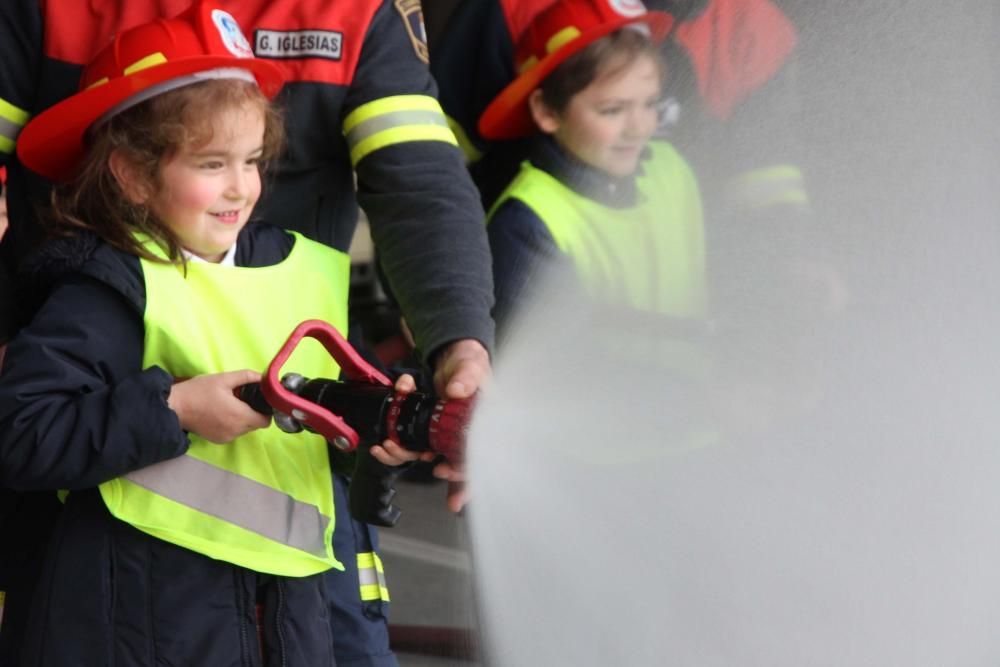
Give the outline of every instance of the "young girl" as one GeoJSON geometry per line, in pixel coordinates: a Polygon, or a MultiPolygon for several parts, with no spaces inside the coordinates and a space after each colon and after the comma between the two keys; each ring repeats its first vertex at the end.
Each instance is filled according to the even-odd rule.
{"type": "MultiPolygon", "coordinates": [[[[55,220],[77,233],[49,246],[33,263],[37,288],[47,296],[31,323],[10,343],[0,381],[0,486],[19,489],[70,489],[35,593],[23,665],[334,665],[322,572],[343,567],[331,547],[335,506],[327,446],[321,435],[283,433],[233,395],[237,386],[259,380],[262,370],[298,322],[318,317],[346,332],[349,259],[344,254],[273,227],[247,224],[261,191],[261,168],[281,148],[281,120],[268,101],[282,85],[278,68],[255,58],[232,16],[206,3],[198,3],[181,17],[145,24],[118,35],[85,69],[79,93],[41,114],[26,127],[17,146],[24,165],[65,185],[53,197],[55,220]]],[[[336,377],[338,368],[318,345],[298,348],[286,368],[321,377],[336,377]]],[[[372,451],[385,464],[413,457],[388,442],[372,451]]]]}
{"type": "Polygon", "coordinates": [[[704,310],[704,258],[700,193],[689,166],[667,142],[650,142],[656,128],[662,76],[655,45],[670,31],[671,17],[659,12],[648,12],[635,0],[560,0],[536,17],[518,44],[516,61],[520,75],[496,97],[480,119],[480,133],[492,139],[510,139],[538,133],[533,153],[490,212],[488,230],[494,261],[494,279],[497,298],[496,319],[503,326],[539,267],[569,259],[588,291],[606,303],[617,303],[635,310],[682,318],[701,317],[704,310]]]}

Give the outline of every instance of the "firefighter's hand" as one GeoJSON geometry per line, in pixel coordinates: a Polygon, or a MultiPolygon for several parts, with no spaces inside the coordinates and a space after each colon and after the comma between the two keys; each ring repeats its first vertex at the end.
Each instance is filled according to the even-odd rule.
{"type": "Polygon", "coordinates": [[[465,483],[465,474],[464,465],[456,465],[447,461],[443,461],[435,466],[432,473],[435,477],[449,481],[446,499],[446,503],[449,510],[456,513],[462,510],[468,501],[468,494],[465,483]]]}
{"type": "MultiPolygon", "coordinates": [[[[418,460],[427,461],[432,460],[436,455],[432,452],[414,452],[405,448],[387,438],[383,443],[371,446],[370,451],[372,456],[385,465],[396,466],[418,460]]],[[[416,386],[414,378],[408,374],[403,374],[397,380],[394,387],[399,394],[408,394],[415,390],[416,386]]]]}
{"type": "Polygon", "coordinates": [[[242,370],[222,373],[202,375],[181,381],[173,385],[167,400],[168,406],[176,412],[182,428],[218,445],[228,443],[240,436],[257,429],[267,427],[270,423],[270,418],[255,411],[247,404],[235,396],[234,391],[239,386],[260,381],[261,374],[250,370],[242,370]]]}
{"type": "MultiPolygon", "coordinates": [[[[491,370],[488,352],[480,342],[474,339],[463,339],[450,344],[438,356],[435,370],[434,381],[438,395],[450,399],[461,399],[470,398],[490,378],[491,370]]],[[[444,461],[435,466],[433,473],[436,478],[448,480],[447,507],[454,512],[459,512],[467,502],[464,466],[444,461]]]]}
{"type": "Polygon", "coordinates": [[[434,383],[437,395],[447,399],[463,399],[470,398],[487,380],[491,373],[489,355],[485,347],[476,339],[462,339],[446,345],[437,356],[435,364],[434,383]]]}

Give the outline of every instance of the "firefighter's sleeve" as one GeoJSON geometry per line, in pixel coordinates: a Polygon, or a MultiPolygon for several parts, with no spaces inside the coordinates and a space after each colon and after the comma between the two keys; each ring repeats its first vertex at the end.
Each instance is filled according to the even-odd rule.
{"type": "Polygon", "coordinates": [[[801,167],[803,155],[800,122],[796,112],[800,105],[794,74],[796,64],[793,58],[769,81],[751,95],[734,113],[726,128],[726,135],[731,149],[727,156],[731,168],[722,193],[727,210],[748,218],[781,218],[808,224],[811,218],[811,206],[804,173],[801,167]]]}
{"type": "Polygon", "coordinates": [[[42,47],[42,20],[38,0],[4,0],[0,5],[0,166],[9,163],[15,152],[16,140],[23,126],[27,123],[35,95],[35,85],[42,47]]]}
{"type": "Polygon", "coordinates": [[[425,361],[447,343],[466,338],[476,339],[492,350],[493,324],[489,314],[493,299],[489,249],[483,222],[485,215],[455,139],[444,118],[426,62],[422,57],[424,46],[417,36],[423,23],[402,11],[408,4],[385,0],[374,16],[362,48],[359,64],[345,103],[343,129],[358,178],[358,200],[367,215],[382,266],[425,361]]]}
{"type": "Polygon", "coordinates": [[[722,177],[719,190],[709,206],[715,206],[717,214],[709,250],[712,260],[714,289],[718,301],[738,300],[745,290],[832,305],[843,288],[842,280],[830,260],[830,231],[821,225],[810,200],[806,173],[802,168],[804,155],[795,74],[796,63],[794,53],[777,73],[736,108],[723,133],[730,150],[717,152],[726,158],[715,173],[722,177]],[[806,290],[799,276],[800,271],[818,272],[828,277],[806,290]],[[789,291],[793,284],[799,286],[794,294],[789,291]]]}
{"type": "Polygon", "coordinates": [[[479,135],[477,128],[478,119],[489,104],[514,77],[514,44],[501,4],[499,0],[477,0],[461,3],[450,16],[440,39],[430,54],[430,68],[439,88],[439,99],[468,162],[478,161],[488,148],[488,142],[479,135]]]}
{"type": "MultiPolygon", "coordinates": [[[[4,0],[0,5],[0,166],[8,166],[14,162],[17,136],[30,118],[29,109],[33,107],[38,64],[41,56],[42,33],[40,9],[37,0],[4,0]]],[[[0,242],[0,344],[4,343],[13,333],[16,324],[20,318],[16,308],[14,291],[10,276],[14,275],[15,260],[12,240],[20,231],[8,229],[6,244],[0,242]]],[[[17,205],[12,205],[8,193],[8,210],[13,209],[10,223],[13,228],[18,225],[16,218],[17,205]]],[[[18,181],[13,169],[10,174],[11,180],[18,181]]]]}
{"type": "Polygon", "coordinates": [[[0,263],[0,305],[0,338],[0,345],[2,345],[14,335],[14,323],[15,319],[13,314],[7,316],[5,307],[9,304],[13,306],[15,297],[13,282],[7,274],[6,268],[0,263]]]}

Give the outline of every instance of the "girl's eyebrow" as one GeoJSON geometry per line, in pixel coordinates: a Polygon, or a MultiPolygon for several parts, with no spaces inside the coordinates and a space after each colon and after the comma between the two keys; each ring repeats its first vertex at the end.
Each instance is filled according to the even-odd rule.
{"type": "MultiPolygon", "coordinates": [[[[223,148],[224,149],[208,149],[191,151],[191,156],[200,158],[207,157],[223,157],[236,154],[234,152],[223,148]]],[[[248,155],[254,155],[262,153],[264,149],[263,144],[249,151],[248,155]]]]}

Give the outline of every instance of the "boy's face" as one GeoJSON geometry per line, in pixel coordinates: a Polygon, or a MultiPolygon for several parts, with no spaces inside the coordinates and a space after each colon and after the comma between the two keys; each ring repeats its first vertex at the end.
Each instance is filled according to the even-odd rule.
{"type": "Polygon", "coordinates": [[[257,163],[262,153],[265,125],[262,113],[254,108],[223,110],[213,122],[212,139],[206,144],[184,147],[160,164],[161,188],[148,202],[154,214],[176,234],[183,248],[209,262],[219,262],[234,243],[240,231],[246,224],[261,192],[261,178],[257,163]]]}
{"type": "Polygon", "coordinates": [[[552,134],[560,145],[581,160],[614,176],[627,176],[636,172],[641,154],[657,126],[657,103],[661,94],[659,70],[651,56],[642,56],[610,73],[602,73],[588,86],[572,97],[562,113],[552,112],[552,122],[542,130],[552,134]]]}

